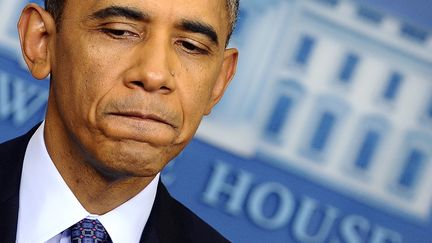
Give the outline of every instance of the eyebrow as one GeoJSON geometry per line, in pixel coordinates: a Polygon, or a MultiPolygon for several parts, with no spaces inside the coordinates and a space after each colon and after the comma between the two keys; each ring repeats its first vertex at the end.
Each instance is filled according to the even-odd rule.
{"type": "Polygon", "coordinates": [[[214,44],[218,45],[219,41],[218,36],[214,28],[210,25],[199,21],[183,19],[176,27],[183,30],[190,32],[197,33],[207,36],[214,44]]]}
{"type": "Polygon", "coordinates": [[[96,19],[104,19],[112,17],[122,17],[133,20],[140,21],[146,21],[150,19],[149,15],[133,8],[120,6],[113,5],[95,12],[90,15],[89,18],[96,19]]]}
{"type": "MultiPolygon", "coordinates": [[[[133,20],[138,21],[149,21],[150,17],[148,14],[133,8],[121,6],[113,5],[97,11],[88,16],[92,19],[104,19],[112,17],[122,17],[133,20]]],[[[215,30],[211,25],[204,23],[200,21],[183,19],[176,27],[183,30],[204,35],[208,37],[214,44],[219,45],[219,39],[217,34],[215,30]]]]}

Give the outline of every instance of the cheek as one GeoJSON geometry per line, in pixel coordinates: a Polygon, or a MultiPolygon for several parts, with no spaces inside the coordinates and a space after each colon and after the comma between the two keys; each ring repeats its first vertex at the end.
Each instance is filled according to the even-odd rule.
{"type": "Polygon", "coordinates": [[[181,76],[177,86],[180,91],[181,98],[183,103],[187,103],[185,108],[189,107],[193,109],[193,111],[203,113],[204,108],[210,99],[211,92],[214,86],[215,81],[217,77],[216,70],[214,70],[215,65],[212,61],[206,60],[208,61],[184,60],[183,59],[182,66],[183,71],[181,76]]]}
{"type": "Polygon", "coordinates": [[[184,85],[179,88],[179,92],[183,111],[184,121],[184,126],[189,134],[192,136],[198,126],[211,99],[211,92],[214,84],[212,75],[208,75],[204,76],[195,75],[190,77],[194,81],[190,82],[184,82],[189,85],[184,85]]]}
{"type": "Polygon", "coordinates": [[[63,48],[60,52],[61,54],[56,61],[62,64],[58,66],[63,68],[52,74],[55,76],[54,90],[60,107],[65,107],[63,112],[68,115],[67,119],[77,120],[82,119],[92,122],[95,118],[95,114],[98,104],[109,91],[112,85],[109,78],[113,76],[113,68],[108,68],[114,65],[106,60],[113,60],[108,58],[108,54],[103,52],[95,46],[75,43],[63,45],[71,48],[63,48]]]}

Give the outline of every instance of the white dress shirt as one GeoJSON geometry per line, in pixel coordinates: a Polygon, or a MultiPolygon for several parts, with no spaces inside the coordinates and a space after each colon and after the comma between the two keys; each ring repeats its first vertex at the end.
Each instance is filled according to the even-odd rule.
{"type": "Polygon", "coordinates": [[[95,218],[99,220],[106,229],[114,243],[122,243],[126,242],[130,243],[139,242],[142,232],[147,221],[156,196],[157,186],[159,178],[159,173],[147,187],[134,197],[111,211],[103,215],[93,215],[86,211],[71,191],[54,165],[46,149],[43,132],[44,128],[44,122],[37,130],[30,140],[25,155],[21,179],[18,222],[16,243],[57,243],[70,242],[70,232],[69,227],[86,217],[95,218]]]}

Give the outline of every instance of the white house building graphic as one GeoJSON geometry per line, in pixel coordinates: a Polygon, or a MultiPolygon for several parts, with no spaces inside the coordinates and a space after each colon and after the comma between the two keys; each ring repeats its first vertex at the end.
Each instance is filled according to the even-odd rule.
{"type": "Polygon", "coordinates": [[[200,138],[247,157],[259,157],[273,166],[295,171],[300,175],[324,184],[328,187],[373,206],[419,221],[428,220],[431,214],[432,196],[432,72],[432,37],[430,33],[349,0],[289,0],[285,1],[255,1],[244,8],[235,41],[241,50],[242,56],[238,75],[230,91],[213,117],[205,121],[199,132],[200,138]]]}

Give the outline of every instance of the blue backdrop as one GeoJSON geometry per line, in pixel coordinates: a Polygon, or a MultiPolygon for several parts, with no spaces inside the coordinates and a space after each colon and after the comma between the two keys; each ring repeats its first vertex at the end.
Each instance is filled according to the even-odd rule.
{"type": "MultiPolygon", "coordinates": [[[[432,2],[428,0],[242,0],[240,19],[231,44],[241,50],[238,73],[226,95],[211,115],[204,120],[195,138],[183,153],[164,170],[163,179],[174,195],[234,242],[327,242],[331,243],[358,242],[385,243],[402,242],[413,243],[432,242],[432,98],[432,2]]],[[[23,133],[43,118],[47,95],[48,81],[34,81],[22,61],[15,25],[21,9],[28,1],[0,1],[0,116],[0,142],[23,133]]]]}

